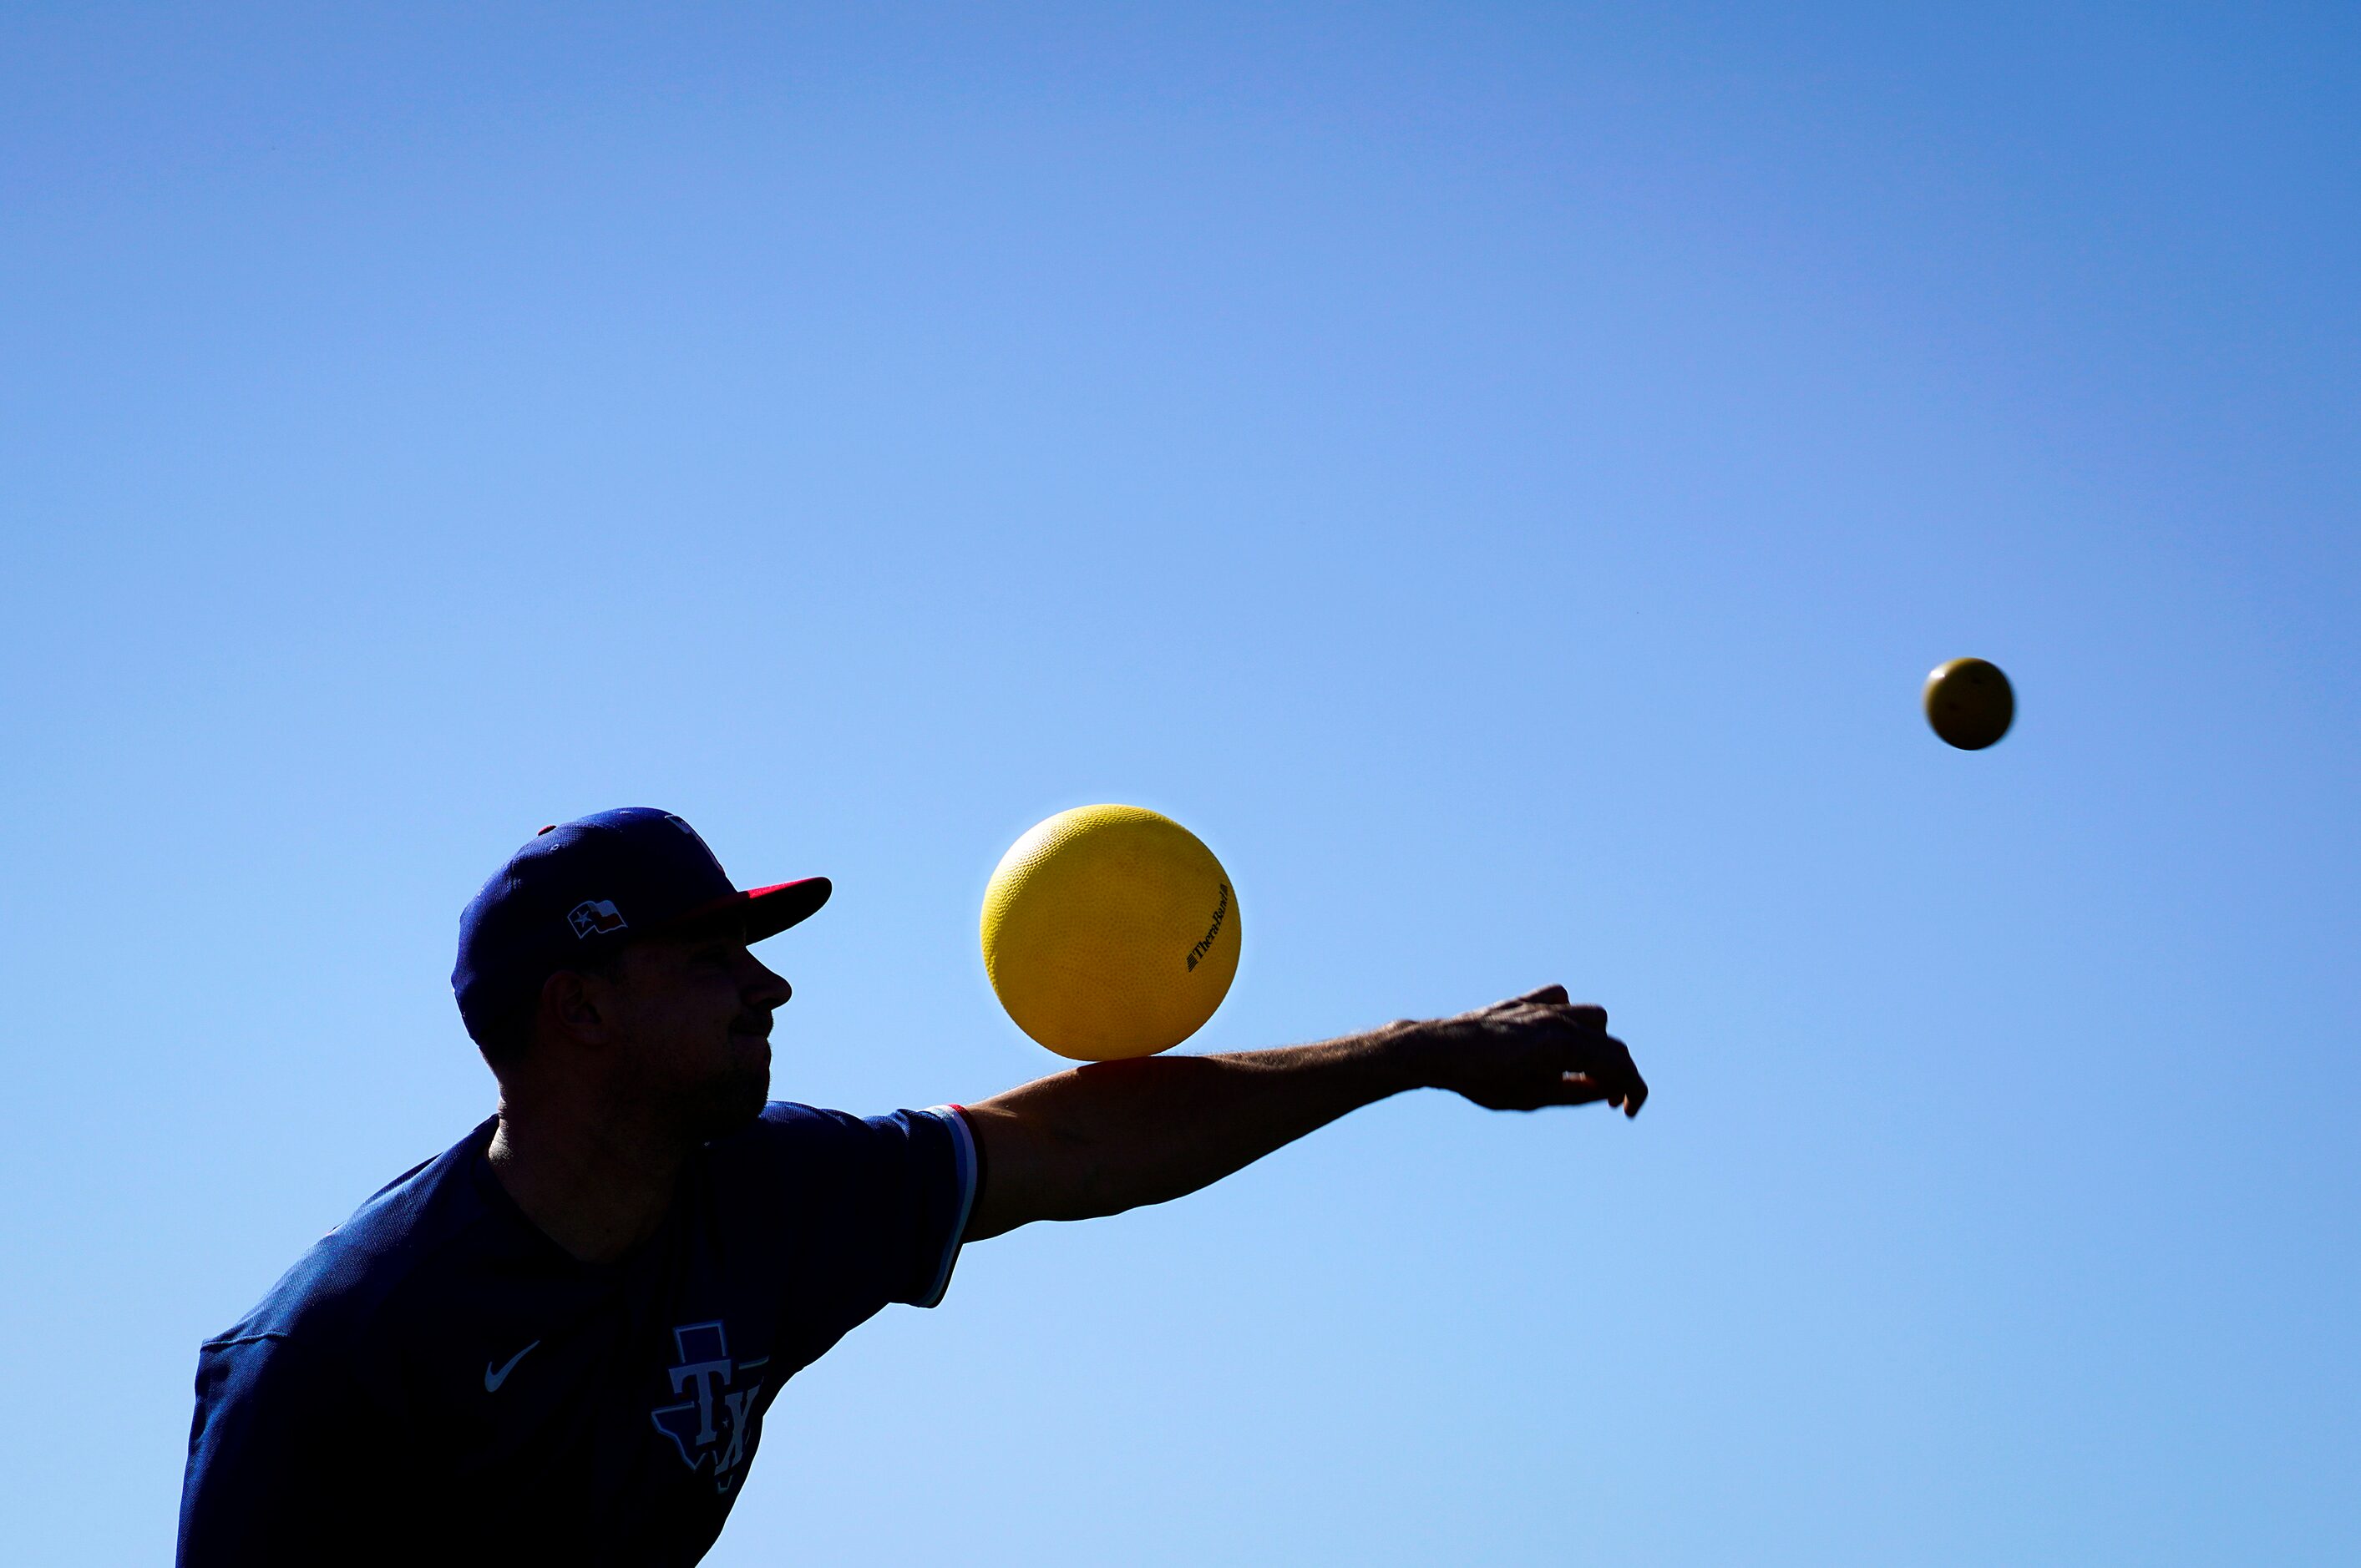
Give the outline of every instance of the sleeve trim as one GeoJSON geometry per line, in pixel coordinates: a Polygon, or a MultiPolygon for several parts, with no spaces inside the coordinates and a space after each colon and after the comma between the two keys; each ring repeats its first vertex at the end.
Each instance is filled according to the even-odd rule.
{"type": "Polygon", "coordinates": [[[958,1257],[978,1189],[978,1152],[963,1110],[956,1105],[933,1106],[924,1113],[939,1120],[949,1131],[954,1152],[955,1177],[958,1186],[953,1219],[942,1255],[927,1289],[913,1304],[924,1308],[935,1307],[943,1299],[958,1257]]]}

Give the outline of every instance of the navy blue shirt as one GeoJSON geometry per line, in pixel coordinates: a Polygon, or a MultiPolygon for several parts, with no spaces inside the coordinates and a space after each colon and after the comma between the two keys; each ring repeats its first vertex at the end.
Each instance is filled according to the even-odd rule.
{"type": "Polygon", "coordinates": [[[946,1288],[977,1187],[976,1152],[963,1116],[950,1108],[871,1119],[774,1102],[752,1125],[699,1151],[657,1234],[620,1263],[587,1265],[564,1251],[518,1209],[488,1164],[492,1122],[387,1187],[306,1255],[242,1321],[202,1348],[180,1530],[181,1568],[269,1563],[669,1565],[695,1563],[719,1535],[759,1441],[762,1416],[785,1380],[891,1300],[931,1307],[946,1288]]]}

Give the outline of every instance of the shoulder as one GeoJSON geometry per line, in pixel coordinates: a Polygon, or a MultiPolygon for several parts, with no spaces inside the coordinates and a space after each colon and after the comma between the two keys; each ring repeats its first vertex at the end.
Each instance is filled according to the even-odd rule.
{"type": "Polygon", "coordinates": [[[709,1168],[725,1191],[766,1191],[807,1212],[815,1201],[829,1208],[872,1204],[924,1185],[965,1182],[974,1167],[973,1141],[957,1109],[906,1110],[872,1117],[785,1102],[774,1102],[751,1124],[708,1146],[709,1168]]]}
{"type": "Polygon", "coordinates": [[[860,1137],[869,1130],[867,1121],[851,1113],[784,1101],[767,1102],[752,1125],[739,1136],[825,1144],[860,1137]]]}
{"type": "Polygon", "coordinates": [[[709,1145],[707,1155],[716,1174],[723,1176],[770,1174],[807,1178],[869,1158],[877,1135],[867,1120],[845,1112],[785,1102],[771,1102],[752,1123],[709,1145]]]}
{"type": "Polygon", "coordinates": [[[788,1102],[771,1102],[752,1124],[716,1142],[709,1147],[713,1158],[723,1167],[744,1161],[825,1165],[848,1161],[868,1162],[906,1154],[913,1146],[945,1139],[960,1115],[950,1107],[921,1111],[906,1110],[872,1117],[788,1102]]]}
{"type": "Polygon", "coordinates": [[[313,1245],[235,1325],[205,1341],[201,1350],[208,1354],[276,1342],[296,1343],[313,1353],[331,1352],[366,1338],[390,1299],[483,1216],[484,1205],[474,1179],[474,1166],[491,1124],[487,1122],[437,1157],[403,1173],[367,1200],[349,1218],[313,1245]]]}

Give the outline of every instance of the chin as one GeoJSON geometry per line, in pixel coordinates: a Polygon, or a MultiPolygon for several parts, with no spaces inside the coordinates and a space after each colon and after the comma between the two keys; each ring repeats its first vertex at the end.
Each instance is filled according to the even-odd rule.
{"type": "Polygon", "coordinates": [[[709,1135],[716,1136],[742,1128],[757,1118],[769,1099],[769,1068],[766,1064],[733,1071],[715,1086],[709,1135]]]}
{"type": "Polygon", "coordinates": [[[710,1141],[743,1129],[760,1114],[769,1098],[771,1055],[767,1041],[733,1037],[731,1050],[722,1061],[711,1063],[704,1073],[675,1082],[667,1097],[678,1107],[690,1134],[701,1141],[710,1141]]]}

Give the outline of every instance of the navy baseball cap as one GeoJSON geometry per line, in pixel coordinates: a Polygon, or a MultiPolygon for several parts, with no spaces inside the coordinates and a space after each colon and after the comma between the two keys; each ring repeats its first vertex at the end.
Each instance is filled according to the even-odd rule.
{"type": "Polygon", "coordinates": [[[830,896],[831,883],[822,876],[747,890],[737,889],[700,837],[679,817],[653,808],[626,806],[544,828],[491,877],[462,914],[453,989],[469,1035],[482,1044],[532,1003],[547,975],[589,959],[602,959],[631,940],[707,918],[727,917],[741,923],[748,943],[768,938],[814,914],[830,896]]]}

